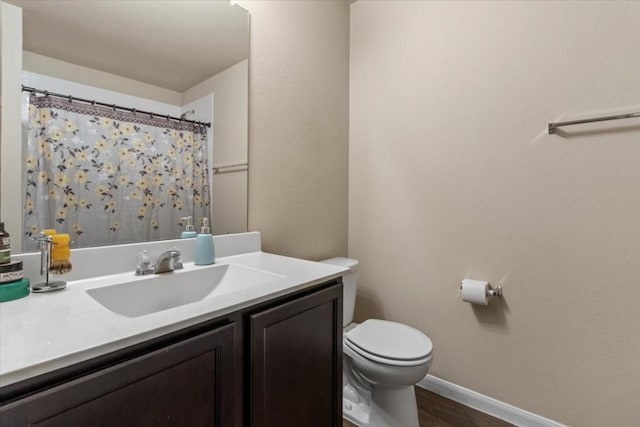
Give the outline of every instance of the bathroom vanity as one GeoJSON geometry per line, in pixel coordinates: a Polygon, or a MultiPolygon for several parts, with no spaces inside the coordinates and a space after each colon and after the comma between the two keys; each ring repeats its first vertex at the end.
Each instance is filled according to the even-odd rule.
{"type": "MultiPolygon", "coordinates": [[[[0,358],[0,426],[109,426],[120,425],[143,426],[209,425],[222,426],[341,426],[341,408],[342,362],[342,295],[341,270],[337,267],[259,252],[237,254],[219,259],[217,268],[230,272],[230,266],[272,274],[274,278],[250,288],[228,286],[230,290],[217,294],[215,289],[201,300],[164,310],[126,316],[112,311],[88,295],[90,290],[105,288],[105,279],[70,282],[68,288],[59,295],[35,295],[2,307],[2,320],[17,320],[7,316],[26,310],[38,317],[47,297],[54,297],[47,306],[67,307],[64,313],[51,314],[68,333],[32,333],[22,338],[0,324],[2,355],[10,355],[7,345],[14,345],[16,354],[5,362],[0,358]],[[48,342],[30,342],[38,337],[48,342]],[[40,357],[30,352],[40,350],[40,357]]],[[[176,280],[175,286],[186,285],[179,280],[193,276],[169,272],[176,280]]]]}

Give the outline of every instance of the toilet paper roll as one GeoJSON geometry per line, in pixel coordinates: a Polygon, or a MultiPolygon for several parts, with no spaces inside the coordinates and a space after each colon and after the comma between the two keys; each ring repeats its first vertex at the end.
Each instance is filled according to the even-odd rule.
{"type": "Polygon", "coordinates": [[[473,304],[486,305],[488,304],[488,298],[487,291],[490,284],[486,281],[477,280],[469,279],[464,279],[461,284],[461,292],[463,301],[468,302],[473,304]]]}

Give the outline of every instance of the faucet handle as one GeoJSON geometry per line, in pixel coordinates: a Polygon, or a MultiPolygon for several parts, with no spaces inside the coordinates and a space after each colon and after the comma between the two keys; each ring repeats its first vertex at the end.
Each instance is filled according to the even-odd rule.
{"type": "Polygon", "coordinates": [[[144,250],[139,253],[138,258],[138,266],[141,267],[147,267],[151,265],[151,260],[149,255],[147,251],[145,250],[144,250]]]}
{"type": "Polygon", "coordinates": [[[154,268],[152,264],[150,256],[146,250],[139,252],[137,265],[136,270],[136,275],[143,275],[148,274],[153,272],[154,268]]]}
{"type": "Polygon", "coordinates": [[[171,256],[173,259],[173,269],[176,270],[183,269],[183,265],[181,259],[181,254],[179,250],[175,247],[171,249],[171,256]]]}

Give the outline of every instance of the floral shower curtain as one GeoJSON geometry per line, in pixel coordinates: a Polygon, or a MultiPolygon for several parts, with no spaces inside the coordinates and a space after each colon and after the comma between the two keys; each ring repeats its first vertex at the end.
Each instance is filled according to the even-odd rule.
{"type": "Polygon", "coordinates": [[[37,96],[33,94],[30,98],[28,135],[26,152],[25,213],[24,221],[25,229],[24,250],[37,248],[28,237],[46,228],[54,228],[60,233],[70,233],[74,247],[82,247],[175,238],[180,234],[180,217],[191,216],[198,225],[200,218],[209,216],[208,164],[205,126],[146,115],[123,112],[52,96],[37,96]]]}

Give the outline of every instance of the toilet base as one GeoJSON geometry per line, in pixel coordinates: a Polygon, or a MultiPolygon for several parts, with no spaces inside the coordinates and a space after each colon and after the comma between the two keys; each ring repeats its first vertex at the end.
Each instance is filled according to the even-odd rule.
{"type": "Polygon", "coordinates": [[[373,386],[370,394],[357,389],[347,383],[343,389],[343,417],[349,421],[361,427],[419,427],[415,390],[413,386],[399,387],[385,387],[378,384],[373,386]]]}

